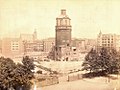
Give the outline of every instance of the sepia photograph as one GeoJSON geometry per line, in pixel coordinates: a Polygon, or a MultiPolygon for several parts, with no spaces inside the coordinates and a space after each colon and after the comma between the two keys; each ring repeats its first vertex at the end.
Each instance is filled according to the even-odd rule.
{"type": "Polygon", "coordinates": [[[0,90],[120,90],[120,0],[0,0],[0,90]]]}

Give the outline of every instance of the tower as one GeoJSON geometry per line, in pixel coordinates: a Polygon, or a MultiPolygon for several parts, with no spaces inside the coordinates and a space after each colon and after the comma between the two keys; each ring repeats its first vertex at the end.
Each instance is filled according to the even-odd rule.
{"type": "Polygon", "coordinates": [[[102,46],[102,34],[101,29],[97,37],[97,51],[99,51],[102,46]]]}
{"type": "Polygon", "coordinates": [[[55,40],[56,38],[55,43],[56,50],[54,51],[56,51],[55,54],[55,58],[57,59],[61,59],[62,57],[62,48],[65,47],[63,48],[67,47],[67,48],[71,46],[71,26],[70,22],[71,20],[66,13],[66,10],[64,9],[61,10],[61,15],[56,18],[56,36],[55,40]]]}
{"type": "Polygon", "coordinates": [[[37,40],[37,32],[35,28],[33,35],[33,39],[34,41],[37,40]]]}

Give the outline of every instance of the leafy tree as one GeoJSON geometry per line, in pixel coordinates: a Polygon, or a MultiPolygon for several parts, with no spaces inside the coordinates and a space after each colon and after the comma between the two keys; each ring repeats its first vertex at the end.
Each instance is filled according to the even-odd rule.
{"type": "Polygon", "coordinates": [[[19,87],[17,86],[22,87],[24,86],[26,89],[27,90],[29,90],[32,83],[30,82],[32,81],[30,81],[33,76],[33,74],[30,74],[33,72],[27,71],[27,67],[26,69],[22,64],[17,64],[17,68],[14,70],[15,76],[14,74],[14,79],[15,83],[14,88],[16,89],[19,87]]]}
{"type": "Polygon", "coordinates": [[[14,88],[19,88],[16,86],[20,86],[25,88],[25,90],[29,90],[31,85],[32,84],[30,80],[33,78],[34,78],[34,74],[32,70],[34,70],[34,66],[33,59],[32,59],[27,56],[23,58],[22,63],[24,64],[20,64],[18,63],[16,68],[15,71],[16,75],[15,73],[15,80],[16,84],[14,88]]]}
{"type": "Polygon", "coordinates": [[[12,79],[13,75],[13,71],[15,67],[16,68],[15,64],[11,59],[2,57],[0,59],[0,86],[1,90],[4,90],[11,87],[13,83],[13,77],[12,79]]]}
{"type": "Polygon", "coordinates": [[[98,65],[102,67],[99,67],[103,70],[105,70],[107,74],[108,73],[109,75],[109,73],[113,73],[117,72],[120,68],[120,60],[119,62],[120,59],[119,54],[116,50],[112,48],[113,49],[102,48],[100,52],[99,60],[100,64],[98,65]]]}
{"type": "Polygon", "coordinates": [[[112,49],[109,51],[110,55],[110,60],[111,62],[109,68],[109,73],[118,73],[120,69],[120,56],[119,52],[118,52],[114,49],[112,49]]]}
{"type": "Polygon", "coordinates": [[[85,60],[82,65],[83,66],[83,70],[86,70],[92,72],[90,71],[95,72],[102,72],[100,73],[104,72],[106,74],[115,73],[119,71],[120,69],[120,56],[119,54],[115,49],[101,48],[102,49],[98,52],[97,53],[95,49],[91,49],[91,51],[86,55],[85,60]]]}
{"type": "Polygon", "coordinates": [[[98,63],[99,67],[99,70],[102,70],[103,72],[103,70],[107,72],[108,74],[108,70],[111,64],[112,64],[111,61],[111,56],[108,50],[106,49],[108,48],[101,48],[100,52],[99,53],[98,61],[99,65],[98,63]]]}
{"type": "Polygon", "coordinates": [[[90,52],[86,55],[85,60],[82,65],[83,66],[84,66],[83,70],[85,70],[90,71],[90,72],[95,70],[97,68],[97,64],[96,61],[98,57],[98,55],[95,49],[92,48],[90,52]]]}
{"type": "Polygon", "coordinates": [[[25,58],[24,56],[22,62],[25,67],[29,70],[34,70],[35,65],[34,64],[34,60],[33,59],[28,57],[29,56],[25,56],[25,58]]]}
{"type": "Polygon", "coordinates": [[[15,64],[12,59],[1,57],[0,60],[0,78],[1,76],[0,81],[0,90],[7,90],[11,88],[14,88],[16,90],[20,90],[17,88],[24,87],[24,89],[22,90],[30,90],[30,88],[31,84],[32,84],[30,80],[33,78],[34,78],[34,73],[31,71],[35,69],[34,68],[33,60],[26,56],[27,57],[23,58],[23,64],[17,63],[19,64],[15,64]]]}

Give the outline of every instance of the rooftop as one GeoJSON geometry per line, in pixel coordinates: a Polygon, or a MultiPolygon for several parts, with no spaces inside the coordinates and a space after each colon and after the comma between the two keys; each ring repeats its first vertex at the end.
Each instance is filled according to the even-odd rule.
{"type": "Polygon", "coordinates": [[[67,14],[66,16],[66,10],[64,9],[61,10],[61,15],[60,15],[56,18],[69,18],[67,14]]]}

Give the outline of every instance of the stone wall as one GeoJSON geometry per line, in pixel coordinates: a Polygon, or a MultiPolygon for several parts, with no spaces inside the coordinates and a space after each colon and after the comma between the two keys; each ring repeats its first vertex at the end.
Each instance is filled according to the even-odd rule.
{"type": "Polygon", "coordinates": [[[38,82],[37,86],[40,87],[52,85],[60,83],[59,82],[58,77],[50,77],[48,78],[44,79],[46,80],[40,81],[38,82]]]}

